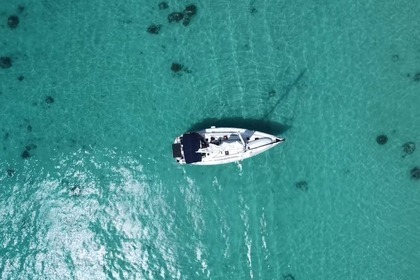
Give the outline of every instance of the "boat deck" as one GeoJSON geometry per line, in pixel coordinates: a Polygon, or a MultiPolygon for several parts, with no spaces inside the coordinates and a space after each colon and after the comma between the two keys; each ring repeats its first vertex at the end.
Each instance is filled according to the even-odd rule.
{"type": "Polygon", "coordinates": [[[230,128],[213,128],[184,134],[176,138],[173,147],[173,157],[176,158],[178,163],[185,164],[209,165],[227,163],[245,159],[260,153],[276,145],[284,140],[268,134],[251,130],[230,128]]]}

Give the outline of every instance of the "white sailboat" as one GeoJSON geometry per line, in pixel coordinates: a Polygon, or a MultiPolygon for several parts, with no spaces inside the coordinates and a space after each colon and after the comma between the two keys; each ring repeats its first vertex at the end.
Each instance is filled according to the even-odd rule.
{"type": "Polygon", "coordinates": [[[206,165],[215,165],[236,162],[252,157],[270,149],[285,141],[285,138],[281,138],[262,132],[240,128],[218,127],[213,126],[210,128],[198,131],[186,133],[176,138],[172,146],[173,152],[173,156],[179,164],[206,165]]]}

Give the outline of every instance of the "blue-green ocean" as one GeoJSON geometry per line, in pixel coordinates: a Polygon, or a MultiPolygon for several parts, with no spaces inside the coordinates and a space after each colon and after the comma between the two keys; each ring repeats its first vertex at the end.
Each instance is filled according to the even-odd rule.
{"type": "Polygon", "coordinates": [[[375,280],[418,280],[420,274],[420,1],[371,0],[363,1],[198,0],[136,1],[0,0],[0,279],[174,279],[375,280]],[[286,142],[267,152],[239,163],[209,167],[176,165],[172,157],[171,143],[179,134],[209,125],[247,127],[286,137],[286,142]]]}

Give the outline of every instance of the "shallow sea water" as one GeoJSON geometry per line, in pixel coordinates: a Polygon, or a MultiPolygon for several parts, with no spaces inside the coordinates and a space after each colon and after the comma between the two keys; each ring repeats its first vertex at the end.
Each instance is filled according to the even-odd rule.
{"type": "Polygon", "coordinates": [[[289,3],[277,1],[168,1],[169,9],[159,10],[157,1],[98,2],[50,0],[14,2],[0,0],[0,56],[12,58],[11,68],[0,68],[0,279],[281,279],[291,280],[338,279],[395,279],[408,280],[420,278],[420,181],[410,178],[410,170],[420,165],[420,56],[418,18],[420,6],[410,1],[326,2],[297,1],[289,3]],[[171,143],[180,133],[211,124],[249,126],[286,137],[287,142],[266,153],[237,164],[209,167],[177,166],[172,159],[171,143]],[[168,23],[167,15],[192,3],[197,6],[197,13],[187,28],[180,23],[168,23]],[[419,147],[411,154],[404,154],[402,145],[412,141],[419,147]],[[14,29],[8,28],[9,15],[19,15],[19,25],[14,29]],[[149,34],[146,30],[150,24],[162,24],[159,34],[149,34]],[[182,64],[185,71],[171,72],[172,63],[182,64]],[[375,139],[382,134],[388,137],[387,144],[379,145],[375,139]]]}

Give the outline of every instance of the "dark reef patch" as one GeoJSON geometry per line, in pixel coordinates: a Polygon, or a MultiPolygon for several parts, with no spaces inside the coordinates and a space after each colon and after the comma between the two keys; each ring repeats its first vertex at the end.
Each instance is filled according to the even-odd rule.
{"type": "Polygon", "coordinates": [[[155,34],[157,35],[159,33],[162,26],[162,25],[157,24],[153,24],[151,25],[147,28],[147,32],[151,34],[155,34]]]}
{"type": "Polygon", "coordinates": [[[15,15],[10,15],[12,16],[9,16],[7,23],[9,27],[9,28],[14,29],[18,27],[19,23],[19,17],[15,15]]]}
{"type": "Polygon", "coordinates": [[[32,132],[32,127],[33,126],[29,125],[28,124],[27,129],[28,132],[32,132]]]}
{"type": "Polygon", "coordinates": [[[172,71],[176,73],[178,73],[182,71],[186,73],[192,73],[192,71],[188,68],[181,64],[177,63],[172,63],[171,68],[172,71]]]}
{"type": "Polygon", "coordinates": [[[287,275],[283,275],[283,279],[286,280],[295,280],[295,277],[291,274],[285,274],[287,275]]]}
{"type": "Polygon", "coordinates": [[[276,95],[276,91],[273,89],[272,89],[268,91],[268,97],[271,98],[275,96],[276,95]]]}
{"type": "Polygon", "coordinates": [[[23,159],[27,159],[31,157],[31,154],[26,149],[22,152],[21,156],[23,159]]]}
{"type": "Polygon", "coordinates": [[[25,10],[25,6],[21,5],[18,5],[17,11],[19,12],[17,13],[21,13],[25,10]]]}
{"type": "Polygon", "coordinates": [[[295,183],[296,188],[301,190],[303,191],[307,191],[308,189],[308,183],[305,181],[300,181],[295,183]]]}
{"type": "Polygon", "coordinates": [[[250,9],[250,13],[251,15],[255,15],[258,11],[255,7],[251,7],[250,9]]]}
{"type": "Polygon", "coordinates": [[[190,24],[191,18],[187,17],[183,20],[182,24],[185,26],[188,26],[190,24]]]}
{"type": "Polygon", "coordinates": [[[26,151],[30,151],[30,150],[38,148],[37,147],[37,145],[35,144],[30,144],[26,146],[25,149],[26,151]]]}
{"type": "Polygon", "coordinates": [[[395,62],[399,60],[399,55],[398,54],[394,54],[393,56],[392,54],[392,61],[395,62]]]}
{"type": "Polygon", "coordinates": [[[415,167],[410,171],[410,175],[411,179],[415,180],[419,180],[420,178],[420,169],[419,167],[415,167]]]}
{"type": "Polygon", "coordinates": [[[12,177],[14,175],[15,171],[14,169],[10,169],[10,168],[6,170],[7,175],[10,177],[12,177]]]}
{"type": "Polygon", "coordinates": [[[413,80],[416,82],[420,82],[420,72],[418,72],[414,75],[413,80]]]}
{"type": "Polygon", "coordinates": [[[45,102],[48,104],[52,104],[54,101],[53,97],[49,96],[48,95],[45,99],[45,102]]]}
{"type": "Polygon", "coordinates": [[[180,21],[184,18],[184,14],[179,12],[173,12],[168,15],[168,22],[171,23],[175,21],[175,22],[179,22],[180,21]]]}
{"type": "Polygon", "coordinates": [[[183,13],[184,17],[183,24],[184,26],[188,26],[190,23],[191,19],[195,16],[197,12],[197,8],[194,4],[190,4],[184,9],[183,13]]]}
{"type": "Polygon", "coordinates": [[[388,137],[385,135],[380,135],[376,137],[376,141],[379,145],[383,145],[387,143],[388,141],[388,137]]]}
{"type": "Polygon", "coordinates": [[[182,71],[184,68],[185,67],[181,64],[177,63],[172,63],[171,68],[172,71],[176,73],[182,71]]]}
{"type": "Polygon", "coordinates": [[[76,185],[70,189],[70,195],[73,196],[79,196],[81,193],[81,189],[79,185],[76,185]]]}
{"type": "Polygon", "coordinates": [[[7,69],[11,67],[12,65],[12,59],[9,57],[7,56],[3,57],[4,56],[0,57],[0,68],[5,69],[7,69]]]}
{"type": "Polygon", "coordinates": [[[407,142],[402,145],[402,150],[404,154],[403,157],[405,157],[405,156],[413,154],[416,148],[416,146],[414,142],[407,142]]]}
{"type": "Polygon", "coordinates": [[[163,10],[169,8],[169,6],[167,2],[161,2],[158,4],[159,10],[163,10]]]}
{"type": "Polygon", "coordinates": [[[188,26],[190,23],[191,19],[195,16],[197,12],[197,7],[193,4],[191,4],[187,6],[186,7],[183,11],[184,12],[173,12],[169,14],[167,18],[169,23],[175,22],[179,23],[182,19],[183,20],[182,23],[184,26],[188,26]]]}
{"type": "Polygon", "coordinates": [[[184,15],[185,16],[190,17],[195,16],[197,12],[197,7],[193,4],[188,5],[183,11],[184,15]]]}
{"type": "Polygon", "coordinates": [[[17,78],[19,81],[23,81],[24,80],[24,76],[22,75],[21,75],[17,78]]]}

